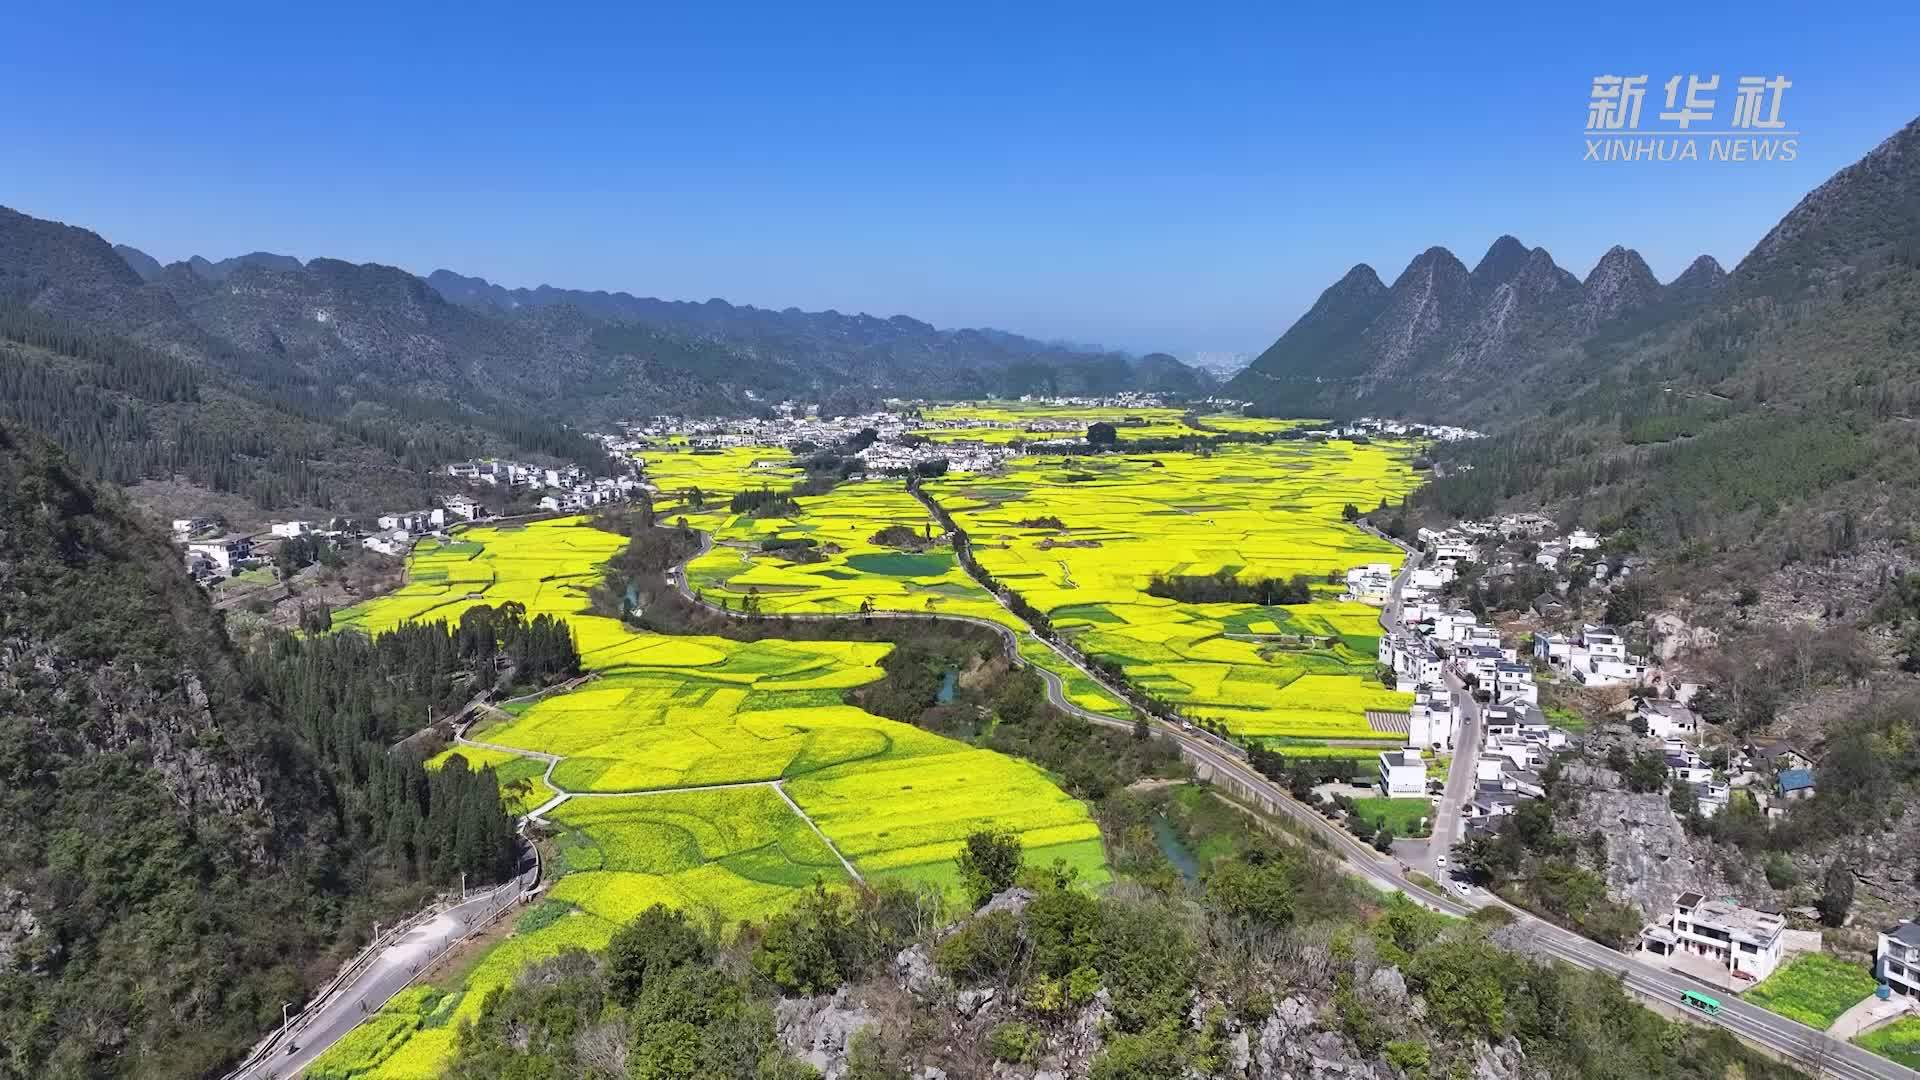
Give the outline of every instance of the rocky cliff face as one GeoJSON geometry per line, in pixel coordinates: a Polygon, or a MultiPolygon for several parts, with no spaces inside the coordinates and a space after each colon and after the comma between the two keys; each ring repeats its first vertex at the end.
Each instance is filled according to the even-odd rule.
{"type": "Polygon", "coordinates": [[[1586,793],[1581,819],[1602,832],[1607,841],[1606,879],[1612,895],[1634,904],[1651,919],[1672,911],[1674,900],[1683,892],[1693,891],[1712,896],[1735,895],[1735,886],[1723,874],[1712,843],[1688,835],[1669,807],[1664,794],[1637,794],[1623,790],[1597,789],[1586,793]]]}
{"type": "Polygon", "coordinates": [[[217,1064],[227,1038],[250,1029],[259,1010],[261,972],[310,945],[297,941],[312,893],[287,868],[301,858],[316,879],[329,871],[325,849],[332,819],[310,763],[276,718],[250,696],[225,635],[164,534],[138,516],[121,495],[78,479],[52,445],[0,424],[0,1002],[0,1037],[20,1075],[187,1077],[217,1064]],[[267,956],[238,957],[250,942],[269,942],[267,956]]]}

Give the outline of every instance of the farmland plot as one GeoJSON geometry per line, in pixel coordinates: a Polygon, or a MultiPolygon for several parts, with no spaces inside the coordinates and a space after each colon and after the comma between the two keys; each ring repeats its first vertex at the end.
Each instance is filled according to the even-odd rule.
{"type": "Polygon", "coordinates": [[[1019,459],[1006,476],[978,479],[959,477],[930,482],[929,488],[973,539],[975,555],[988,570],[1044,612],[1088,654],[1120,662],[1130,680],[1196,717],[1218,720],[1242,736],[1318,741],[1378,738],[1365,719],[1366,710],[1404,710],[1411,700],[1380,685],[1372,675],[1379,630],[1377,609],[1336,599],[1342,588],[1327,579],[1363,562],[1399,563],[1399,551],[1342,521],[1343,506],[1370,507],[1409,492],[1415,483],[1405,449],[1381,445],[1286,443],[1221,447],[1208,456],[1183,454],[1019,459]],[[1152,574],[1287,578],[1300,573],[1317,580],[1313,603],[1284,606],[1185,603],[1145,593],[1152,574]]]}
{"type": "Polygon", "coordinates": [[[431,764],[460,753],[473,768],[493,766],[522,810],[545,803],[555,793],[538,780],[546,764],[510,752],[519,749],[562,756],[552,773],[555,789],[627,794],[572,797],[547,815],[563,831],[564,873],[550,894],[572,910],[512,935],[441,988],[460,995],[443,1025],[388,1023],[370,1077],[399,1080],[434,1076],[450,1055],[458,1022],[475,1015],[490,988],[507,984],[523,964],[571,947],[600,948],[621,922],[656,902],[718,915],[729,922],[771,914],[814,881],[845,882],[845,868],[802,816],[769,785],[783,780],[795,803],[866,877],[897,876],[953,885],[950,863],[969,831],[989,823],[1014,828],[1036,861],[1068,860],[1090,884],[1107,880],[1104,853],[1086,809],[1024,763],[872,715],[844,703],[841,692],[881,679],[886,643],[729,640],[649,634],[586,612],[587,592],[623,539],[571,519],[512,529],[468,529],[457,546],[424,545],[401,592],[340,614],[335,624],[375,631],[415,617],[456,619],[471,604],[518,600],[531,616],[550,614],[568,619],[586,665],[601,676],[574,690],[517,706],[478,737],[509,750],[459,746],[431,764]],[[676,789],[725,784],[754,785],[697,791],[676,789]]]}

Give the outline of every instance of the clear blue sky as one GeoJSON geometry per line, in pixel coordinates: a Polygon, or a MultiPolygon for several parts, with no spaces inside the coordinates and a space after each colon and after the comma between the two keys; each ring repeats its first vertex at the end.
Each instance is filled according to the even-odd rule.
{"type": "Polygon", "coordinates": [[[1471,265],[1499,233],[1512,232],[1582,276],[1612,243],[1637,247],[1664,278],[1704,251],[1731,265],[1805,192],[1920,113],[1920,6],[1909,4],[1701,4],[1632,5],[1339,5],[1307,15],[1281,5],[613,4],[564,12],[556,5],[299,5],[15,5],[6,17],[4,107],[0,107],[0,204],[86,226],[166,260],[263,250],[474,273],[505,284],[621,289],[645,295],[913,315],[944,326],[982,325],[1145,350],[1260,350],[1355,261],[1371,262],[1389,282],[1420,249],[1443,243],[1471,265]],[[1722,74],[1722,117],[1739,74],[1785,74],[1794,81],[1781,113],[1802,135],[1796,164],[1597,164],[1580,160],[1592,76],[1649,73],[1648,122],[1667,74],[1722,74]]]}

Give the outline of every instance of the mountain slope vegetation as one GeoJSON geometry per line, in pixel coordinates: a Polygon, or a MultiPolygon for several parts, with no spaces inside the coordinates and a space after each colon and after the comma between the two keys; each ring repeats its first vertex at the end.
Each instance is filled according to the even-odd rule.
{"type": "Polygon", "coordinates": [[[460,642],[437,623],[371,642],[354,635],[304,640],[285,634],[248,653],[235,648],[204,594],[187,579],[172,543],[115,489],[91,483],[52,443],[0,421],[0,1048],[0,1078],[202,1077],[236,1056],[279,1019],[281,1001],[300,1001],[373,922],[415,909],[429,890],[464,871],[477,881],[499,879],[512,857],[511,831],[492,772],[426,774],[418,757],[388,750],[431,706],[443,712],[470,692],[460,669],[494,671],[493,655],[467,656],[479,630],[489,647],[503,635],[509,654],[528,632],[498,621],[461,627],[460,642]]]}
{"type": "Polygon", "coordinates": [[[1420,255],[1384,297],[1361,307],[1365,326],[1341,325],[1332,313],[1351,309],[1356,269],[1229,387],[1273,413],[1379,414],[1468,423],[1494,437],[1438,449],[1438,476],[1415,500],[1448,515],[1482,515],[1502,505],[1546,505],[1687,557],[1732,555],[1763,570],[1825,548],[1833,518],[1852,514],[1854,543],[1911,537],[1912,504],[1895,496],[1920,479],[1914,416],[1920,404],[1920,121],[1915,121],[1803,199],[1729,274],[1704,256],[1671,282],[1659,284],[1634,252],[1616,247],[1576,283],[1536,248],[1530,284],[1515,244],[1502,237],[1463,282],[1457,261],[1437,250],[1420,255]]]}

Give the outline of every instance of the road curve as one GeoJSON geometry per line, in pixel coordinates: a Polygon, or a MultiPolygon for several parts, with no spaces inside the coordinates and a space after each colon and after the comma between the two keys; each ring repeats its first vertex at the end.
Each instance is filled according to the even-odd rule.
{"type": "MultiPolygon", "coordinates": [[[[1690,989],[1712,993],[1724,1003],[1719,1015],[1687,1014],[1702,1022],[1715,1024],[1764,1049],[1803,1064],[1817,1060],[1823,1075],[1843,1080],[1920,1080],[1920,1073],[1788,1019],[1715,992],[1715,988],[1639,960],[1564,929],[1494,897],[1472,903],[1414,882],[1395,860],[1386,858],[1248,766],[1243,749],[1199,729],[1189,731],[1143,713],[1156,736],[1173,740],[1187,758],[1231,777],[1267,797],[1284,814],[1318,834],[1355,874],[1383,891],[1398,891],[1428,908],[1464,918],[1480,907],[1494,904],[1507,910],[1537,952],[1580,968],[1615,973],[1630,992],[1677,1009],[1681,992],[1690,989]]],[[[989,627],[1001,635],[1012,663],[1023,666],[1014,630],[992,620],[940,612],[750,616],[722,609],[695,595],[687,583],[686,566],[712,547],[711,537],[702,531],[700,549],[671,568],[673,585],[684,598],[708,610],[742,619],[842,620],[875,618],[948,620],[989,627]]],[[[1049,703],[1064,712],[1109,728],[1131,729],[1136,723],[1096,713],[1071,703],[1059,675],[1036,665],[1030,665],[1045,681],[1049,703]]],[[[1033,634],[1061,658],[1124,702],[1132,702],[1121,688],[1054,642],[1033,634]]],[[[1447,787],[1453,788],[1457,774],[1471,775],[1472,764],[1457,753],[1447,787]]],[[[1412,563],[1410,558],[1394,581],[1395,601],[1412,563]]],[[[916,487],[915,492],[931,511],[938,505],[916,487]]],[[[965,534],[954,527],[957,552],[966,542],[965,534]]],[[[1003,596],[987,589],[1003,607],[1011,609],[1003,596]]]]}
{"type": "Polygon", "coordinates": [[[408,985],[447,950],[539,882],[538,862],[527,850],[514,882],[493,888],[410,928],[384,947],[344,985],[330,992],[319,1002],[306,1004],[289,1039],[276,1040],[263,1055],[229,1074],[224,1080],[291,1080],[408,985]]]}

